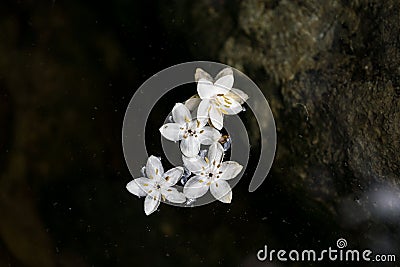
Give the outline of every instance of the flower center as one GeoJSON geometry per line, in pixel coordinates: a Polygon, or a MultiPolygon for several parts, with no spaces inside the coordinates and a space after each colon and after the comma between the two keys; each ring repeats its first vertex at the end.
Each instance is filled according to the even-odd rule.
{"type": "Polygon", "coordinates": [[[210,178],[213,177],[213,173],[209,173],[209,176],[210,178]]]}
{"type": "Polygon", "coordinates": [[[187,136],[192,136],[197,137],[197,135],[196,130],[188,129],[186,132],[185,137],[184,135],[185,139],[187,136]]]}
{"type": "Polygon", "coordinates": [[[158,183],[156,186],[157,189],[160,189],[161,187],[158,183]]]}

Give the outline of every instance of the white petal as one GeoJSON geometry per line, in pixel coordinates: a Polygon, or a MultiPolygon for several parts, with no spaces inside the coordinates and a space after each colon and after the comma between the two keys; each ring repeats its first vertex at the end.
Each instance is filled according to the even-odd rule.
{"type": "Polygon", "coordinates": [[[169,188],[164,188],[162,189],[162,193],[168,201],[175,203],[182,203],[186,201],[186,197],[180,192],[175,188],[171,187],[167,187],[169,188]]]}
{"type": "Polygon", "coordinates": [[[195,74],[195,80],[196,82],[201,79],[204,79],[212,82],[213,80],[209,73],[208,73],[202,69],[201,68],[197,68],[195,74]]]}
{"type": "Polygon", "coordinates": [[[201,101],[201,98],[197,95],[194,96],[189,99],[184,102],[185,105],[191,112],[197,109],[201,101]]]}
{"type": "Polygon", "coordinates": [[[195,120],[196,124],[196,131],[199,131],[207,124],[208,120],[206,119],[197,119],[195,120]]]}
{"type": "Polygon", "coordinates": [[[223,109],[223,113],[225,113],[229,115],[233,115],[238,113],[242,111],[243,109],[240,103],[236,101],[231,98],[229,98],[229,104],[225,102],[225,103],[222,107],[221,105],[221,109],[223,109]]]}
{"type": "Polygon", "coordinates": [[[146,215],[149,215],[155,211],[158,207],[160,203],[160,199],[159,195],[158,197],[147,195],[149,196],[146,196],[144,204],[144,210],[146,215]]]}
{"type": "Polygon", "coordinates": [[[160,191],[162,190],[158,189],[154,188],[156,187],[152,187],[148,192],[148,194],[146,195],[153,197],[159,198],[160,196],[160,191]]]}
{"type": "Polygon", "coordinates": [[[184,172],[184,171],[183,167],[175,167],[164,173],[164,179],[165,179],[167,184],[171,186],[175,185],[182,176],[184,172]]]}
{"type": "Polygon", "coordinates": [[[208,120],[206,119],[197,119],[197,118],[193,120],[188,124],[187,128],[193,130],[197,132],[198,131],[199,131],[207,124],[208,120]]]}
{"type": "Polygon", "coordinates": [[[218,93],[214,90],[214,86],[212,82],[204,79],[200,79],[197,84],[197,92],[201,99],[209,99],[216,95],[218,93]]]}
{"type": "Polygon", "coordinates": [[[197,119],[200,120],[206,121],[209,117],[209,111],[211,103],[209,100],[205,99],[200,102],[197,112],[197,119]]]}
{"type": "Polygon", "coordinates": [[[172,111],[172,115],[174,122],[179,123],[177,124],[183,125],[187,122],[190,122],[192,118],[189,110],[185,105],[181,103],[176,103],[172,111]]]}
{"type": "Polygon", "coordinates": [[[201,131],[199,133],[199,137],[200,143],[206,145],[210,145],[219,140],[221,136],[221,134],[219,131],[212,127],[206,126],[207,127],[203,127],[201,131]],[[201,132],[202,131],[204,132],[201,132]]]}
{"type": "Polygon", "coordinates": [[[249,97],[248,95],[241,90],[234,88],[232,88],[231,91],[226,94],[226,96],[233,99],[241,104],[243,104],[249,97]]]}
{"type": "Polygon", "coordinates": [[[226,181],[222,180],[217,180],[211,184],[210,189],[211,193],[214,197],[222,202],[227,203],[231,203],[232,197],[232,191],[230,186],[226,181]]]}
{"type": "Polygon", "coordinates": [[[139,188],[147,194],[148,194],[148,192],[154,188],[154,180],[143,177],[141,177],[134,180],[134,181],[139,187],[139,188]]]}
{"type": "Polygon", "coordinates": [[[198,198],[206,194],[209,188],[209,185],[207,185],[207,181],[201,176],[193,176],[195,177],[190,178],[186,183],[183,190],[184,195],[188,198],[198,198]]]}
{"type": "Polygon", "coordinates": [[[208,120],[201,120],[197,119],[195,120],[191,120],[193,121],[189,123],[187,127],[187,129],[191,129],[192,131],[196,131],[196,133],[202,130],[203,127],[207,124],[208,120]]]}
{"type": "Polygon", "coordinates": [[[146,196],[147,194],[138,184],[135,180],[133,180],[129,182],[126,187],[129,192],[139,197],[146,196]]]}
{"type": "Polygon", "coordinates": [[[227,161],[222,163],[219,169],[222,173],[220,177],[221,179],[226,180],[232,179],[236,177],[241,171],[243,168],[243,166],[233,161],[227,161]]]}
{"type": "Polygon", "coordinates": [[[181,140],[183,131],[181,125],[177,123],[168,123],[164,125],[159,129],[159,130],[162,136],[171,141],[177,141],[181,140]]]}
{"type": "Polygon", "coordinates": [[[161,178],[164,173],[164,170],[162,165],[160,159],[154,156],[150,156],[148,159],[146,166],[146,171],[147,177],[151,179],[156,178],[158,179],[161,178]]]}
{"type": "Polygon", "coordinates": [[[185,167],[190,171],[197,174],[198,173],[207,168],[208,168],[208,165],[204,159],[199,156],[193,157],[188,157],[182,156],[182,159],[185,167]]]}
{"type": "Polygon", "coordinates": [[[216,129],[221,130],[223,127],[223,115],[221,111],[214,105],[211,105],[211,108],[209,112],[209,116],[212,124],[216,129]]]}
{"type": "Polygon", "coordinates": [[[200,150],[200,146],[199,139],[193,136],[188,136],[187,138],[183,138],[180,144],[180,147],[183,154],[187,157],[192,157],[197,156],[200,150]]]}
{"type": "Polygon", "coordinates": [[[222,77],[229,75],[233,75],[233,71],[231,67],[227,67],[223,69],[216,75],[215,80],[217,80],[221,78],[222,77]]]}
{"type": "Polygon", "coordinates": [[[228,93],[229,92],[229,88],[228,90],[225,86],[218,84],[214,84],[213,89],[213,95],[212,99],[213,98],[219,95],[224,95],[228,93]]]}
{"type": "Polygon", "coordinates": [[[187,124],[187,129],[193,130],[195,131],[197,127],[198,123],[200,123],[200,121],[196,119],[197,120],[193,120],[187,124]]]}
{"type": "Polygon", "coordinates": [[[208,154],[208,158],[210,162],[210,164],[217,165],[222,161],[223,156],[224,152],[223,148],[221,144],[217,142],[214,142],[209,148],[208,154]]]}
{"type": "Polygon", "coordinates": [[[227,68],[223,70],[217,75],[216,80],[213,84],[217,87],[223,88],[226,90],[225,93],[231,89],[233,85],[234,81],[234,78],[232,70],[233,69],[227,68]]]}

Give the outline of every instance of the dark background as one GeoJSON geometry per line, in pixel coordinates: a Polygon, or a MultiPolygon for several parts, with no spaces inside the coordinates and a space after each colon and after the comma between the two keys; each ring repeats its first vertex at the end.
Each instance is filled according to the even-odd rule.
{"type": "MultiPolygon", "coordinates": [[[[373,2],[315,1],[135,1],[90,2],[53,0],[49,1],[1,1],[0,9],[0,266],[269,266],[319,266],[323,263],[259,263],[256,258],[257,251],[267,245],[272,249],[324,249],[335,246],[338,238],[347,238],[349,248],[372,249],[377,253],[399,254],[399,227],[400,210],[399,171],[399,36],[399,5],[396,1],[373,2]],[[244,177],[234,190],[232,204],[215,203],[190,209],[161,205],[160,210],[147,217],[143,210],[143,201],[128,193],[124,186],[132,179],[123,158],[121,139],[122,121],[127,106],[136,89],[153,74],[175,64],[197,60],[219,61],[239,68],[261,87],[269,100],[277,123],[278,147],[275,163],[265,183],[254,193],[246,192],[254,166],[250,165],[244,177]]],[[[252,159],[257,159],[257,136],[253,136],[252,159]]],[[[171,108],[166,105],[157,111],[162,118],[171,108]]],[[[254,126],[250,117],[244,117],[250,129],[254,126]]]]}

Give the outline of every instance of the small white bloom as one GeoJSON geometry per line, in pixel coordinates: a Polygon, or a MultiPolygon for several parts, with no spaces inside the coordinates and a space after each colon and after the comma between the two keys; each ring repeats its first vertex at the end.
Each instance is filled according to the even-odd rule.
{"type": "Polygon", "coordinates": [[[173,141],[177,141],[181,140],[180,147],[183,154],[188,157],[194,157],[199,153],[201,144],[210,145],[218,140],[222,135],[215,129],[209,126],[205,126],[207,122],[203,120],[192,119],[189,109],[183,104],[178,103],[174,107],[172,111],[172,116],[175,123],[168,123],[164,125],[159,129],[161,134],[167,139],[173,141]]]}
{"type": "Polygon", "coordinates": [[[198,198],[206,194],[209,189],[212,195],[217,199],[225,203],[230,203],[232,199],[232,191],[230,186],[227,181],[234,178],[239,174],[243,167],[239,164],[237,162],[231,161],[222,162],[224,152],[222,147],[219,143],[215,143],[210,146],[208,153],[208,157],[203,158],[199,157],[189,158],[183,156],[184,165],[192,172],[197,175],[188,180],[184,187],[183,192],[188,199],[198,198]]]}
{"type": "Polygon", "coordinates": [[[242,111],[242,104],[248,99],[248,95],[238,89],[232,88],[234,81],[233,72],[231,68],[226,68],[221,71],[217,75],[214,82],[208,73],[201,69],[197,69],[195,75],[195,79],[197,82],[197,88],[198,94],[201,99],[197,111],[197,118],[201,120],[210,118],[212,124],[216,129],[221,130],[223,126],[223,115],[233,115],[242,111]]]}
{"type": "Polygon", "coordinates": [[[148,215],[154,212],[158,208],[161,199],[176,203],[182,203],[186,201],[185,196],[175,188],[173,187],[178,181],[183,174],[184,170],[183,167],[175,167],[164,173],[164,170],[160,160],[154,156],[149,156],[146,166],[146,177],[142,177],[135,179],[128,183],[126,187],[129,192],[139,197],[146,196],[144,206],[145,213],[148,215]]]}

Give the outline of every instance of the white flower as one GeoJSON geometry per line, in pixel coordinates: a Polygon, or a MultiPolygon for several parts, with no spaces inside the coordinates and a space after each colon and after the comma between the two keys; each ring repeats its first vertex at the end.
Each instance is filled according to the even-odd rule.
{"type": "Polygon", "coordinates": [[[241,105],[248,99],[248,95],[238,89],[232,88],[234,81],[233,72],[231,68],[226,68],[221,71],[217,75],[214,82],[212,78],[208,73],[201,69],[197,69],[195,75],[195,79],[197,82],[197,91],[201,101],[199,104],[197,112],[197,118],[201,120],[210,118],[212,124],[216,129],[221,130],[223,126],[223,114],[230,115],[239,113],[242,109],[241,105]]]}
{"type": "Polygon", "coordinates": [[[203,120],[199,120],[193,119],[188,108],[184,104],[178,103],[174,107],[172,111],[172,116],[175,123],[168,123],[164,125],[159,129],[162,135],[167,139],[173,141],[177,141],[181,140],[180,147],[183,154],[188,157],[192,157],[197,155],[199,153],[201,144],[210,145],[218,140],[222,135],[215,129],[209,126],[205,126],[207,121],[203,120]]]}
{"type": "Polygon", "coordinates": [[[158,208],[161,199],[176,203],[182,203],[186,201],[185,196],[175,188],[173,187],[182,175],[185,170],[181,167],[175,167],[164,173],[164,170],[160,160],[154,156],[149,156],[146,166],[146,173],[147,177],[142,177],[135,179],[128,183],[126,187],[129,192],[139,197],[146,196],[144,204],[144,210],[147,215],[151,214],[158,208]]]}
{"type": "Polygon", "coordinates": [[[204,158],[198,157],[191,158],[183,157],[184,165],[192,172],[197,175],[188,180],[184,187],[183,192],[188,199],[198,198],[207,193],[209,189],[212,195],[217,199],[225,203],[230,203],[232,199],[232,193],[231,188],[227,181],[234,178],[239,174],[243,167],[239,164],[237,162],[231,161],[222,162],[224,152],[222,146],[218,143],[214,143],[209,147],[208,156],[204,158]]]}

